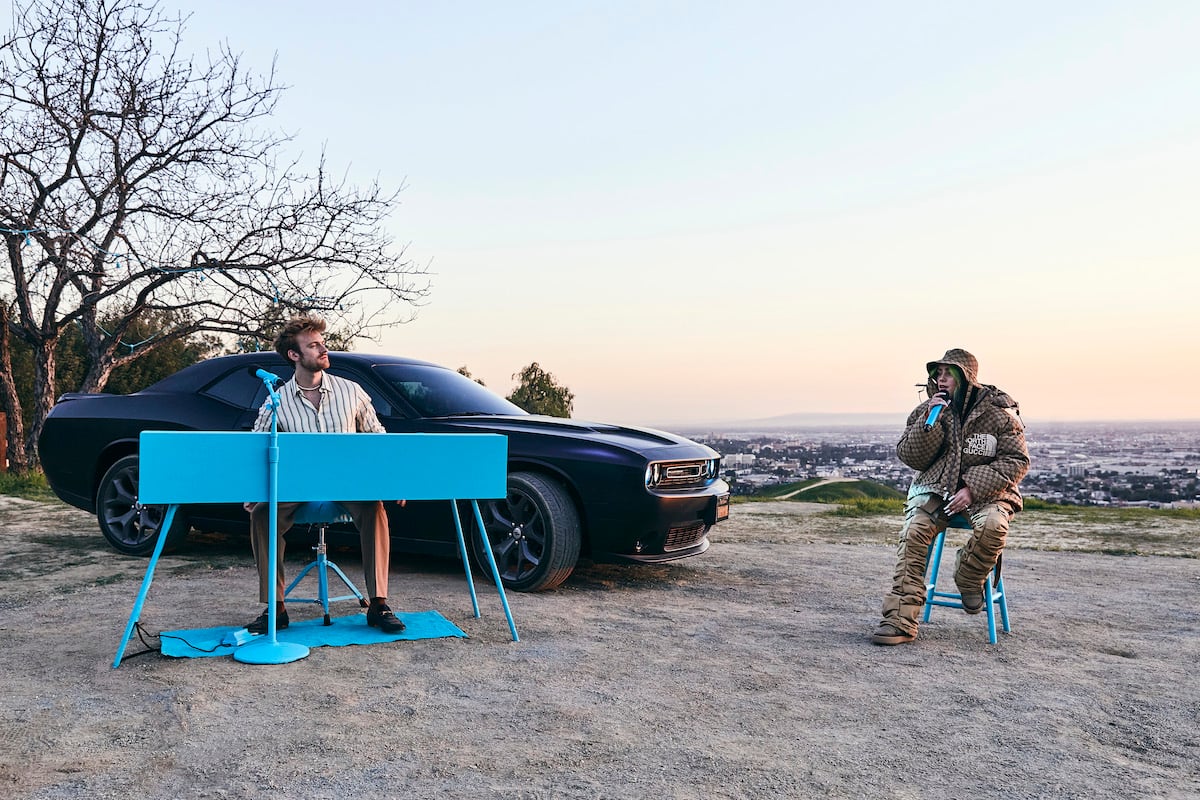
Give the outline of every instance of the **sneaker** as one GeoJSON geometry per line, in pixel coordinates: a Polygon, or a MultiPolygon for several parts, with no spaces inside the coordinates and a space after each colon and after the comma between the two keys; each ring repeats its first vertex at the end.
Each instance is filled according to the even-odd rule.
{"type": "MultiPolygon", "coordinates": [[[[269,628],[269,610],[264,610],[264,612],[252,622],[245,626],[247,631],[253,634],[263,634],[268,632],[269,628]]],[[[283,630],[289,626],[289,618],[286,610],[276,612],[276,630],[283,630]]]]}
{"type": "Polygon", "coordinates": [[[369,606],[366,616],[368,626],[379,628],[384,633],[390,634],[403,632],[407,626],[398,618],[385,603],[369,606]]]}
{"type": "Polygon", "coordinates": [[[916,637],[915,633],[910,634],[905,632],[891,623],[881,623],[872,636],[872,643],[879,645],[888,646],[897,645],[913,641],[916,637]]]}

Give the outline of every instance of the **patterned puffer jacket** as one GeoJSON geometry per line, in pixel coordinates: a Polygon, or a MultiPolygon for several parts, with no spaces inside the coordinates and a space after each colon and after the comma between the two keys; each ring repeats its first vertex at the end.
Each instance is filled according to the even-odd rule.
{"type": "MultiPolygon", "coordinates": [[[[896,454],[907,465],[918,471],[908,496],[933,492],[947,498],[964,486],[970,488],[972,499],[969,515],[988,503],[1002,502],[1018,512],[1024,506],[1017,486],[1028,471],[1030,463],[1017,403],[1011,396],[993,386],[977,383],[978,365],[976,359],[965,350],[951,349],[941,360],[928,363],[927,368],[932,374],[940,363],[957,366],[966,379],[950,406],[941,414],[932,429],[924,429],[930,408],[929,399],[911,411],[896,454]]],[[[931,376],[926,388],[931,399],[937,390],[936,380],[931,376]]]]}

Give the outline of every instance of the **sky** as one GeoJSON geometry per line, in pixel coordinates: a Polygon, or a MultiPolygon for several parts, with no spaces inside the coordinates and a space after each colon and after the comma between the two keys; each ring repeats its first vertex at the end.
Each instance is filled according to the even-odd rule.
{"type": "Polygon", "coordinates": [[[916,403],[925,363],[958,346],[978,356],[981,379],[1013,394],[1027,420],[1200,418],[1197,307],[1200,296],[1200,4],[1193,2],[885,2],[562,0],[492,2],[163,0],[189,14],[188,40],[201,50],[226,40],[251,68],[275,71],[287,87],[275,118],[306,157],[321,152],[355,183],[405,187],[388,228],[409,258],[430,271],[430,295],[408,321],[357,347],[465,367],[502,395],[514,388],[513,374],[534,360],[573,392],[576,418],[661,426],[758,419],[797,413],[907,413],[916,403]]]}

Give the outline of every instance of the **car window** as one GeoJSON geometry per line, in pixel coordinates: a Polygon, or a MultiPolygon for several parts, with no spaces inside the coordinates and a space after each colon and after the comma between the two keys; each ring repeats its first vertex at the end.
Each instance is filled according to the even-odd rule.
{"type": "Polygon", "coordinates": [[[377,416],[394,416],[395,412],[390,401],[373,386],[370,382],[362,380],[360,376],[350,371],[336,367],[331,366],[328,372],[338,377],[355,382],[364,389],[369,396],[377,416]]]}
{"type": "MultiPolygon", "coordinates": [[[[216,399],[234,406],[247,409],[260,407],[265,398],[266,392],[264,383],[254,375],[254,368],[241,367],[228,373],[201,390],[200,394],[216,399]]],[[[277,368],[271,367],[274,371],[278,372],[277,368]]],[[[288,376],[281,376],[285,381],[288,376]]]]}
{"type": "MultiPolygon", "coordinates": [[[[250,407],[258,411],[265,404],[267,397],[267,389],[265,381],[255,375],[254,374],[253,378],[257,388],[250,407]]],[[[280,387],[289,380],[290,380],[293,374],[293,370],[291,366],[278,365],[274,365],[267,368],[263,367],[279,378],[279,383],[276,385],[280,387]]],[[[248,373],[254,373],[256,367],[250,367],[248,373]]]]}
{"type": "Polygon", "coordinates": [[[435,366],[411,364],[407,365],[381,365],[376,367],[376,372],[410,404],[422,417],[434,417],[470,414],[522,415],[524,411],[483,386],[453,370],[435,366]]]}

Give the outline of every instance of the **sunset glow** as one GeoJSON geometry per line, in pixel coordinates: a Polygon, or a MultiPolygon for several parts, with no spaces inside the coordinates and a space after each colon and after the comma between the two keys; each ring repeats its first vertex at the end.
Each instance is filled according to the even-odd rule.
{"type": "Polygon", "coordinates": [[[982,380],[1010,391],[1030,419],[1175,419],[1200,417],[1197,370],[1200,149],[1200,6],[1193,3],[828,4],[785,2],[344,4],[332,15],[325,3],[204,1],[190,3],[189,43],[201,49],[223,39],[264,72],[277,52],[281,82],[290,85],[277,120],[310,155],[326,144],[330,163],[356,181],[405,186],[393,233],[433,274],[432,295],[413,321],[361,346],[468,369],[503,394],[520,368],[535,360],[573,390],[580,418],[661,425],[761,418],[797,412],[908,412],[925,362],[956,346],[978,356],[982,380]]]}

